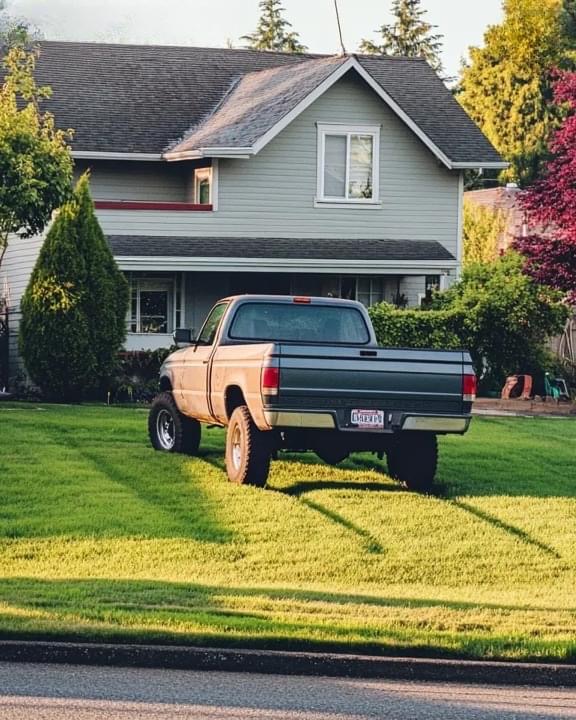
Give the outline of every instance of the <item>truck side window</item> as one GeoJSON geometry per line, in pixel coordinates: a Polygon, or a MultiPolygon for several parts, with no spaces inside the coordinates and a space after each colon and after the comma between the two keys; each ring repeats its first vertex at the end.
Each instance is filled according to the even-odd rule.
{"type": "Polygon", "coordinates": [[[211,346],[213,343],[221,320],[227,307],[227,303],[221,303],[214,307],[208,316],[205,322],[197,341],[199,345],[207,346],[211,346]]]}

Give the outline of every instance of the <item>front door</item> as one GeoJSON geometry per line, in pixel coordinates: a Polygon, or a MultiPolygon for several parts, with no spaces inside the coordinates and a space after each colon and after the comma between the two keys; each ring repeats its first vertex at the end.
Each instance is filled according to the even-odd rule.
{"type": "Polygon", "coordinates": [[[209,422],[213,419],[209,408],[209,377],[210,361],[218,335],[218,330],[228,303],[218,303],[210,313],[197,339],[196,344],[185,351],[183,359],[183,367],[180,376],[181,380],[180,391],[184,412],[204,422],[209,422]]]}

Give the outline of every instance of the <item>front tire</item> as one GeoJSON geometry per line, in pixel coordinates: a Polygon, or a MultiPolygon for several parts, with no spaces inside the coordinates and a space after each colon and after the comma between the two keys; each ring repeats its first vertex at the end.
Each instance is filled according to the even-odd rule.
{"type": "Polygon", "coordinates": [[[268,477],[272,451],[269,432],[260,431],[253,422],[247,406],[239,406],[233,412],[227,429],[226,444],[226,468],[229,480],[233,483],[264,487],[268,477]]]}
{"type": "Polygon", "coordinates": [[[198,453],[201,435],[201,426],[197,420],[184,416],[178,409],[171,393],[163,392],[154,399],[149,413],[148,424],[149,437],[152,445],[157,451],[194,455],[198,453]]]}
{"type": "Polygon", "coordinates": [[[410,432],[403,432],[396,437],[393,444],[387,451],[387,460],[389,475],[393,478],[403,483],[409,490],[422,493],[429,493],[433,490],[438,458],[438,449],[436,435],[430,433],[410,432]]]}

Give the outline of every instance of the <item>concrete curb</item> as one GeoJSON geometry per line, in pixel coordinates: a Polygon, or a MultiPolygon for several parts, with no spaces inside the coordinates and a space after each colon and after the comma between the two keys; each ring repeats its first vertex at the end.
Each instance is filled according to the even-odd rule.
{"type": "Polygon", "coordinates": [[[319,653],[216,649],[176,646],[159,646],[42,642],[0,641],[0,661],[11,662],[46,663],[170,669],[294,675],[324,676],[350,678],[470,683],[559,687],[576,687],[576,665],[495,662],[381,657],[319,653]]]}

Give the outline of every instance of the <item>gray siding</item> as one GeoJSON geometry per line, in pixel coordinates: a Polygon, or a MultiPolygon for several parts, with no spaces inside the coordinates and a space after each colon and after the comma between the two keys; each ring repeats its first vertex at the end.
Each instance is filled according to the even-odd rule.
{"type": "Polygon", "coordinates": [[[22,297],[25,291],[41,247],[43,240],[41,236],[25,239],[12,235],[9,239],[8,246],[0,270],[0,292],[4,287],[5,278],[7,282],[11,308],[18,308],[22,297]]]}
{"type": "Polygon", "coordinates": [[[362,81],[354,77],[346,77],[324,94],[255,157],[249,160],[219,160],[219,210],[213,213],[189,213],[113,211],[99,211],[104,229],[111,234],[141,234],[186,236],[219,235],[354,238],[384,238],[440,241],[455,257],[457,253],[458,219],[458,174],[442,168],[432,154],[362,81]],[[315,208],[317,164],[317,122],[381,125],[380,162],[380,208],[315,208]]]}
{"type": "Polygon", "coordinates": [[[42,237],[35,237],[27,239],[22,239],[16,236],[10,236],[8,246],[0,268],[0,292],[3,292],[6,280],[9,294],[9,361],[11,377],[21,374],[24,369],[18,353],[18,329],[20,318],[20,301],[25,291],[42,243],[42,237]]]}
{"type": "Polygon", "coordinates": [[[78,177],[86,170],[90,170],[91,176],[90,184],[93,198],[100,200],[121,200],[171,202],[188,202],[190,170],[185,166],[160,162],[77,161],[74,175],[78,177]]]}

